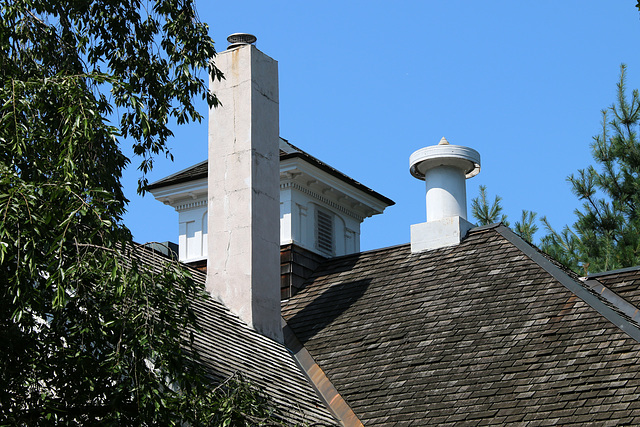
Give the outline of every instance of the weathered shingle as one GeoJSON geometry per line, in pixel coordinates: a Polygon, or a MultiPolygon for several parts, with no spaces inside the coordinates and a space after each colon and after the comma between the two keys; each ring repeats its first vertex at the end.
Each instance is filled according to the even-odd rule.
{"type": "Polygon", "coordinates": [[[151,190],[168,186],[200,179],[207,178],[208,174],[208,161],[205,160],[171,175],[152,183],[147,186],[147,190],[151,190]]]}
{"type": "Polygon", "coordinates": [[[633,267],[624,269],[600,273],[589,275],[588,279],[596,280],[629,301],[636,306],[640,306],[640,267],[633,267]]]}
{"type": "Polygon", "coordinates": [[[637,424],[640,420],[640,344],[603,315],[618,316],[625,327],[637,329],[637,325],[575,278],[552,264],[543,268],[545,260],[513,243],[516,238],[501,226],[473,230],[459,246],[413,254],[407,245],[336,258],[321,265],[305,288],[285,305],[283,313],[290,327],[356,414],[365,425],[485,424],[498,425],[511,423],[544,424],[582,424],[595,421],[616,424],[637,424]],[[548,272],[555,268],[560,272],[555,276],[548,272]],[[568,288],[568,284],[580,294],[582,298],[568,288]]]}
{"type": "MultiPolygon", "coordinates": [[[[335,425],[335,420],[317,396],[314,390],[288,350],[283,345],[263,336],[250,328],[228,310],[225,306],[211,298],[194,301],[194,306],[201,331],[195,332],[194,344],[209,375],[217,382],[239,373],[253,385],[257,387],[269,397],[285,420],[293,425],[335,425]]],[[[168,260],[150,250],[141,249],[137,254],[147,266],[159,268],[168,260]]],[[[193,278],[204,285],[206,275],[196,270],[191,270],[193,278]]]]}

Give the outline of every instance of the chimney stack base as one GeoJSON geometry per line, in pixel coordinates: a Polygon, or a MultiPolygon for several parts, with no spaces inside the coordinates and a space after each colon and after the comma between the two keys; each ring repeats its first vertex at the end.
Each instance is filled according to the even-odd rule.
{"type": "Polygon", "coordinates": [[[414,253],[446,247],[458,245],[468,232],[474,225],[458,215],[437,220],[411,225],[411,252],[414,253]]]}

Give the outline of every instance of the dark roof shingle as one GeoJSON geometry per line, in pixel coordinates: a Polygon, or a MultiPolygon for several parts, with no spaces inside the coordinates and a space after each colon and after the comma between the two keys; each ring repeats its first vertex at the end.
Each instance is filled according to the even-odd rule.
{"type": "Polygon", "coordinates": [[[640,306],[640,267],[634,267],[589,275],[587,279],[594,279],[606,286],[623,297],[636,306],[640,306]]]}
{"type": "MultiPolygon", "coordinates": [[[[321,265],[304,289],[284,306],[283,314],[291,328],[360,419],[366,425],[397,425],[478,423],[500,425],[514,422],[572,424],[606,420],[617,424],[638,424],[640,420],[640,344],[578,296],[513,243],[502,226],[473,230],[459,246],[413,254],[407,245],[336,258],[321,265]]],[[[596,294],[588,293],[594,305],[605,306],[596,294]]]]}
{"type": "Polygon", "coordinates": [[[147,190],[151,190],[168,186],[200,179],[208,177],[208,161],[206,160],[201,162],[154,182],[147,186],[147,190]]]}
{"type": "MultiPolygon", "coordinates": [[[[394,205],[395,202],[341,172],[298,148],[287,142],[292,151],[288,153],[282,150],[279,151],[280,161],[296,158],[300,158],[329,174],[341,180],[390,206],[394,205]]],[[[205,178],[208,176],[208,159],[197,164],[154,182],[147,186],[147,190],[151,190],[166,187],[177,184],[205,178]]]]}
{"type": "MultiPolygon", "coordinates": [[[[246,325],[223,305],[212,298],[207,297],[193,302],[200,331],[194,331],[194,345],[200,356],[202,364],[214,382],[220,382],[237,373],[254,385],[272,401],[285,421],[293,425],[336,425],[336,421],[319,399],[314,390],[290,353],[284,346],[260,334],[246,325]]],[[[141,248],[137,255],[147,267],[159,269],[169,260],[152,250],[141,248]]],[[[191,270],[194,279],[204,286],[206,274],[196,270],[191,270]]]]}

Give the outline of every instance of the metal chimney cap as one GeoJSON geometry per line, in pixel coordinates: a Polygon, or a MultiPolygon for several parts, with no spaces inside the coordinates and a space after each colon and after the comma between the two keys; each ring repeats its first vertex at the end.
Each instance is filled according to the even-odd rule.
{"type": "Polygon", "coordinates": [[[257,41],[257,37],[251,34],[245,33],[235,33],[227,36],[227,41],[230,43],[227,49],[231,49],[245,45],[253,44],[257,41]]]}

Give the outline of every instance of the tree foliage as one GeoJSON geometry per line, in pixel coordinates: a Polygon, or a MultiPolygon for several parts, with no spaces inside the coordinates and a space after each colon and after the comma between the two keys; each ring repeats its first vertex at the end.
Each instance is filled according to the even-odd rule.
{"type": "Polygon", "coordinates": [[[514,231],[523,238],[526,242],[532,243],[534,239],[535,234],[538,229],[536,222],[537,213],[531,211],[523,210],[521,214],[521,220],[516,222],[514,227],[514,231]]]}
{"type": "MultiPolygon", "coordinates": [[[[640,94],[634,89],[629,97],[626,88],[625,68],[622,64],[617,89],[617,100],[612,106],[602,112],[602,132],[593,138],[591,148],[594,164],[567,177],[574,194],[584,203],[575,212],[577,218],[573,226],[566,226],[559,232],[552,227],[546,217],[540,218],[547,233],[537,242],[541,249],[575,271],[584,274],[633,266],[640,264],[640,141],[638,133],[640,126],[640,94]]],[[[473,200],[473,215],[481,224],[495,222],[502,209],[498,196],[490,206],[486,198],[486,188],[480,187],[480,197],[473,200]]],[[[516,222],[515,231],[531,243],[538,228],[535,213],[523,211],[521,222],[516,222]]]]}
{"type": "Polygon", "coordinates": [[[640,123],[640,98],[638,90],[633,90],[629,98],[626,90],[625,73],[626,67],[622,64],[619,82],[617,84],[617,100],[612,106],[602,112],[602,132],[593,138],[591,149],[595,164],[583,169],[568,177],[573,193],[583,202],[582,207],[576,210],[577,219],[571,228],[565,228],[561,234],[548,227],[550,232],[546,242],[550,247],[563,248],[567,251],[567,261],[571,267],[593,272],[627,267],[640,264],[640,140],[638,134],[640,123]]]}
{"type": "MultiPolygon", "coordinates": [[[[472,199],[472,215],[478,222],[479,226],[493,224],[498,222],[508,227],[510,226],[507,216],[502,213],[502,198],[496,195],[491,205],[487,196],[487,189],[485,185],[480,185],[479,190],[479,196],[472,199]]],[[[531,211],[523,210],[521,220],[515,222],[514,231],[529,243],[533,242],[534,236],[538,229],[536,222],[537,213],[531,211]]]]}
{"type": "Polygon", "coordinates": [[[502,198],[496,195],[496,197],[490,205],[488,199],[486,186],[480,184],[479,191],[479,196],[473,199],[472,200],[472,216],[478,221],[478,225],[487,225],[499,222],[501,222],[508,226],[509,224],[506,215],[502,214],[502,206],[501,204],[502,198]]]}
{"type": "MultiPolygon", "coordinates": [[[[218,78],[222,76],[210,60],[216,54],[205,24],[198,20],[191,0],[100,0],[91,2],[68,0],[1,0],[0,35],[0,314],[0,341],[5,345],[0,355],[0,424],[35,425],[52,423],[75,424],[228,424],[241,418],[228,408],[232,382],[213,391],[196,361],[187,331],[195,329],[192,301],[204,292],[178,263],[169,261],[152,265],[144,261],[144,250],[135,245],[121,219],[127,204],[119,181],[128,160],[120,151],[120,140],[128,137],[141,161],[141,192],[155,155],[170,155],[167,142],[172,134],[169,124],[202,119],[194,104],[194,97],[203,96],[211,107],[217,104],[199,70],[218,78]]],[[[270,419],[268,406],[251,404],[244,416],[270,419]]],[[[248,402],[258,403],[252,391],[241,389],[248,402]]]]}

